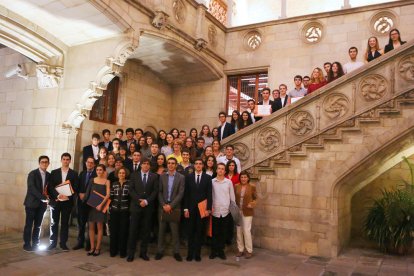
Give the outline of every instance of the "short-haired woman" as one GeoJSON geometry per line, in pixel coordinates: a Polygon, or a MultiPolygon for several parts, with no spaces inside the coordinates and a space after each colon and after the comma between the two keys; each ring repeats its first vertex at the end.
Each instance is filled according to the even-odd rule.
{"type": "Polygon", "coordinates": [[[251,229],[253,214],[253,209],[256,205],[257,195],[255,186],[250,184],[250,176],[246,171],[242,171],[239,176],[240,183],[236,184],[235,189],[235,193],[236,203],[240,209],[240,216],[239,225],[237,225],[237,244],[238,250],[237,257],[245,256],[245,258],[251,258],[253,251],[253,246],[252,242],[251,229]]]}

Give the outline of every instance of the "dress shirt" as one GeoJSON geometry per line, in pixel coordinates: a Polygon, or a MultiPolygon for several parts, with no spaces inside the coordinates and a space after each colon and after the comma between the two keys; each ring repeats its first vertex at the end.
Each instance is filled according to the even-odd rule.
{"type": "Polygon", "coordinates": [[[133,170],[135,171],[139,168],[140,162],[136,163],[133,163],[133,170]]]}
{"type": "Polygon", "coordinates": [[[227,216],[229,213],[229,209],[230,201],[235,201],[235,195],[233,185],[229,179],[225,178],[223,180],[219,180],[215,177],[212,181],[212,190],[213,206],[212,204],[213,212],[213,216],[218,218],[227,216]]]}
{"type": "Polygon", "coordinates": [[[287,96],[283,97],[284,98],[280,97],[280,98],[282,106],[283,108],[285,105],[285,101],[287,100],[287,96]]]}
{"type": "Polygon", "coordinates": [[[110,142],[111,141],[104,141],[104,146],[107,150],[109,148],[110,142]]]}
{"type": "Polygon", "coordinates": [[[171,175],[168,173],[167,172],[168,176],[168,202],[171,202],[171,198],[173,185],[176,172],[174,172],[173,175],[171,175]]]}
{"type": "MultiPolygon", "coordinates": [[[[145,172],[141,170],[142,181],[144,185],[144,190],[148,181],[149,171],[145,172]]],[[[148,205],[148,201],[144,199],[146,205],[148,205]]]]}
{"type": "Polygon", "coordinates": [[[237,172],[240,173],[242,168],[241,169],[241,164],[239,159],[238,158],[234,156],[230,159],[227,159],[226,155],[222,156],[217,157],[217,164],[220,163],[228,164],[227,163],[228,161],[233,160],[236,162],[237,168],[237,172]]]}
{"type": "Polygon", "coordinates": [[[99,150],[99,146],[96,146],[92,145],[93,155],[94,159],[97,160],[98,158],[99,150]]]}
{"type": "Polygon", "coordinates": [[[195,182],[197,185],[198,186],[201,180],[201,178],[202,172],[199,173],[199,175],[196,171],[195,173],[195,182]]]}
{"type": "Polygon", "coordinates": [[[225,121],[221,126],[221,130],[220,128],[221,132],[220,136],[222,140],[224,138],[222,138],[224,134],[224,131],[226,123],[225,121]]]}
{"type": "Polygon", "coordinates": [[[251,118],[253,123],[255,123],[254,112],[249,108],[245,111],[249,112],[251,118]]]}
{"type": "MultiPolygon", "coordinates": [[[[62,178],[62,183],[66,181],[66,179],[69,169],[65,172],[62,168],[61,170],[62,178]]],[[[72,182],[71,184],[73,184],[72,182]]]]}
{"type": "Polygon", "coordinates": [[[166,156],[168,156],[172,154],[173,153],[173,149],[170,146],[166,145],[161,148],[161,153],[162,153],[166,156]]]}
{"type": "Polygon", "coordinates": [[[45,187],[46,182],[45,184],[46,178],[46,172],[39,168],[39,170],[42,180],[42,188],[44,191],[45,187]]]}

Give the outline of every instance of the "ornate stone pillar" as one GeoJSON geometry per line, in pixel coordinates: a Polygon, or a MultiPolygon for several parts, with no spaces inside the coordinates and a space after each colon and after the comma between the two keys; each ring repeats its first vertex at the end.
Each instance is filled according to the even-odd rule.
{"type": "Polygon", "coordinates": [[[195,33],[196,35],[196,41],[194,47],[199,51],[207,47],[208,42],[207,41],[207,36],[204,32],[205,20],[205,13],[207,9],[207,7],[201,4],[197,7],[196,29],[195,33]]]}

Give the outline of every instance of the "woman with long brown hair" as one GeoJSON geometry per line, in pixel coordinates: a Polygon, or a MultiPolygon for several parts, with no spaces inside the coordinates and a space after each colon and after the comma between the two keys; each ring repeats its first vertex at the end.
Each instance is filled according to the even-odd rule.
{"type": "Polygon", "coordinates": [[[379,43],[377,37],[373,36],[368,39],[366,52],[365,55],[365,61],[368,62],[369,62],[379,57],[383,54],[383,50],[381,49],[380,48],[379,43]]]}

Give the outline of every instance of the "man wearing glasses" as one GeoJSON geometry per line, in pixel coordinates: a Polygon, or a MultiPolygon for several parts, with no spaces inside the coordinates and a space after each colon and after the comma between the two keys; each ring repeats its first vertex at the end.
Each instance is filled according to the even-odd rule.
{"type": "Polygon", "coordinates": [[[48,198],[45,191],[49,180],[50,174],[47,170],[49,163],[49,157],[43,155],[38,158],[39,168],[36,169],[30,172],[27,179],[27,193],[24,202],[26,217],[23,236],[24,242],[23,249],[28,252],[35,251],[39,245],[39,238],[43,216],[47,206],[48,198]]]}

